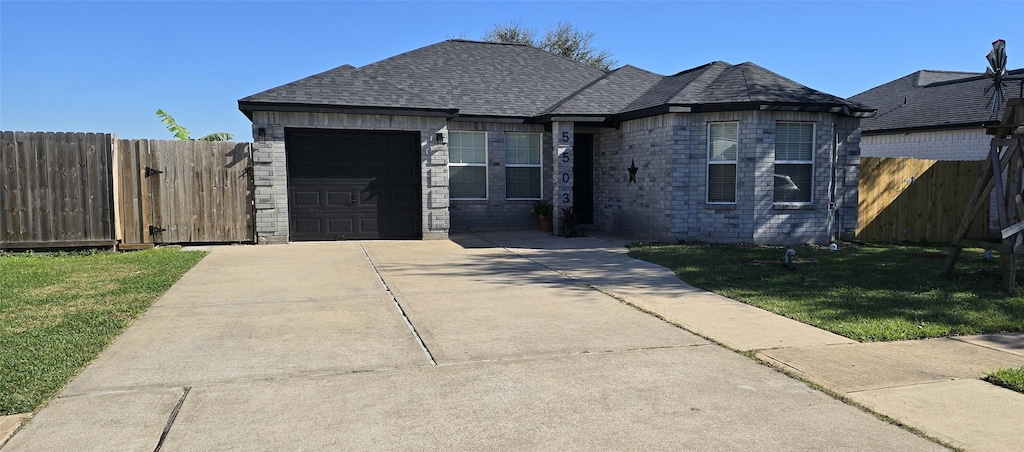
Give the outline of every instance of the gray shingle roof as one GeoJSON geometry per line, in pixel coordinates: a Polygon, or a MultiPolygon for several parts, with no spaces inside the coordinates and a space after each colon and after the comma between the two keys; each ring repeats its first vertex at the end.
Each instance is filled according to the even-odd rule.
{"type": "MultiPolygon", "coordinates": [[[[984,91],[992,85],[992,81],[981,73],[950,72],[923,70],[908,75],[853,96],[851,99],[877,109],[876,116],[861,121],[862,130],[869,133],[888,130],[956,128],[975,126],[1000,121],[1003,111],[993,113],[987,108],[991,96],[984,91]]],[[[1019,80],[1007,81],[1006,96],[1017,95],[1019,88],[1019,80]]],[[[1018,78],[1024,75],[1024,68],[1008,72],[1011,77],[1018,78]]]]}
{"type": "Polygon", "coordinates": [[[622,111],[639,96],[660,82],[665,77],[633,66],[627,65],[610,72],[606,75],[549,109],[544,113],[554,115],[608,115],[622,111]]]}
{"type": "Polygon", "coordinates": [[[606,71],[529,46],[454,40],[449,40],[405,53],[365,66],[359,70],[375,77],[386,79],[403,88],[420,93],[441,103],[457,106],[461,115],[530,117],[537,115],[595,80],[605,75],[606,71]]]}
{"type": "Polygon", "coordinates": [[[813,104],[844,106],[854,110],[871,110],[867,107],[805,86],[767,70],[753,63],[748,62],[737,65],[716,61],[666,78],[628,106],[625,111],[649,108],[663,104],[678,105],[702,105],[756,103],[813,104]]]}
{"type": "Polygon", "coordinates": [[[312,105],[321,105],[422,109],[451,109],[452,107],[432,100],[394,85],[386,81],[374,78],[350,65],[343,66],[243,98],[239,102],[294,103],[312,105]]]}
{"type": "Polygon", "coordinates": [[[457,111],[459,116],[480,116],[526,118],[557,115],[605,116],[658,114],[674,105],[723,105],[776,103],[816,108],[829,107],[862,112],[871,111],[867,107],[806,87],[751,63],[732,65],[718,61],[666,77],[628,65],[609,72],[529,46],[457,40],[449,40],[410,51],[360,68],[346,65],[241,99],[238,106],[247,114],[259,109],[320,107],[369,108],[457,111]]]}

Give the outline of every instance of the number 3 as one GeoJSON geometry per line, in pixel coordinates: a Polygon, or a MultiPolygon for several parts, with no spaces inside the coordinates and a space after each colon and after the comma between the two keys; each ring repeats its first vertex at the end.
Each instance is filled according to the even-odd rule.
{"type": "Polygon", "coordinates": [[[570,197],[568,193],[563,193],[562,196],[562,202],[567,204],[568,203],[570,202],[570,197]]]}

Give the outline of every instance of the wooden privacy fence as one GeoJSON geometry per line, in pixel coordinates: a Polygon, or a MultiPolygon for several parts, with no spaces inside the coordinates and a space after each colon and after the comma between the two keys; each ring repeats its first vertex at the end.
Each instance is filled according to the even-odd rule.
{"type": "Polygon", "coordinates": [[[115,244],[114,221],[112,206],[111,138],[109,134],[85,133],[31,133],[3,131],[0,135],[0,169],[2,176],[0,187],[0,248],[25,248],[91,246],[111,246],[115,244]]]}
{"type": "Polygon", "coordinates": [[[85,246],[118,246],[123,249],[149,248],[157,244],[182,243],[254,242],[255,228],[250,146],[245,143],[158,140],[119,140],[108,134],[1,132],[0,169],[0,249],[59,248],[85,246]]]}
{"type": "MultiPolygon", "coordinates": [[[[860,176],[858,190],[858,224],[856,234],[858,240],[876,242],[912,242],[939,243],[951,241],[963,216],[966,205],[982,168],[982,161],[941,161],[906,158],[891,158],[865,157],[860,159],[860,176]]],[[[971,224],[968,235],[972,237],[985,238],[988,234],[988,214],[978,216],[971,224]]]]}

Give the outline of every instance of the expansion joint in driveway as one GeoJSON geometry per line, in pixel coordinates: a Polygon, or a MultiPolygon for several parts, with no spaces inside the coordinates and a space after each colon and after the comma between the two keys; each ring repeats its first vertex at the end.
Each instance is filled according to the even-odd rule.
{"type": "Polygon", "coordinates": [[[360,248],[368,262],[389,296],[400,313],[403,319],[417,341],[426,355],[431,365],[437,365],[437,364],[430,351],[413,324],[412,324],[405,311],[381,275],[376,266],[361,243],[360,248]]]}
{"type": "Polygon", "coordinates": [[[183,392],[177,403],[173,409],[164,428],[157,444],[153,452],[160,452],[168,434],[175,420],[191,389],[191,387],[185,386],[183,392]]]}

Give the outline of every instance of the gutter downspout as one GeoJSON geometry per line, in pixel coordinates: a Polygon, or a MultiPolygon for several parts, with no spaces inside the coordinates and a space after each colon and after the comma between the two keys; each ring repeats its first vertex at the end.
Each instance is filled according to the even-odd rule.
{"type": "Polygon", "coordinates": [[[838,147],[839,137],[836,131],[836,123],[832,122],[832,132],[833,140],[830,154],[830,170],[829,199],[827,221],[827,226],[828,240],[834,243],[837,239],[835,225],[837,218],[837,204],[836,200],[837,188],[837,173],[838,147]]]}

